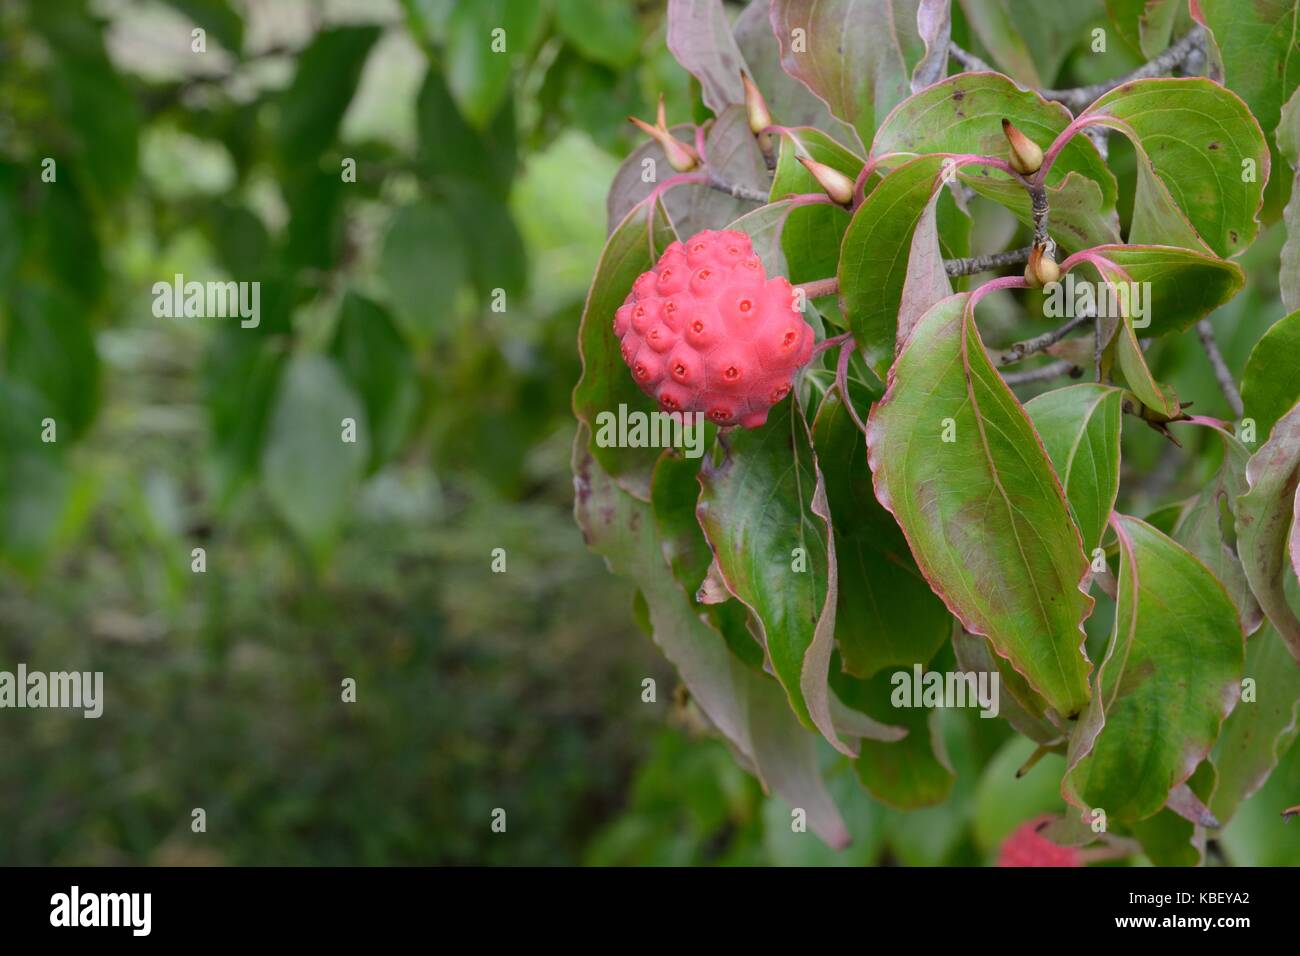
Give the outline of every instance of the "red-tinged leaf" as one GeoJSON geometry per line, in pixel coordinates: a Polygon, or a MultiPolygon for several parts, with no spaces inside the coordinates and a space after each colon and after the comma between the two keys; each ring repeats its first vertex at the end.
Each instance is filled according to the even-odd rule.
{"type": "Polygon", "coordinates": [[[1251,458],[1246,467],[1246,479],[1250,490],[1237,500],[1238,553],[1248,581],[1259,604],[1296,659],[1300,662],[1300,620],[1288,599],[1287,591],[1296,585],[1296,573],[1288,556],[1288,537],[1294,518],[1294,504],[1300,479],[1300,407],[1298,403],[1274,425],[1270,439],[1251,458]]]}
{"type": "Polygon", "coordinates": [[[830,846],[841,847],[848,843],[848,831],[820,779],[816,757],[816,736],[803,730],[785,704],[777,683],[751,670],[729,651],[725,640],[696,614],[686,593],[673,578],[657,534],[650,506],[623,491],[589,454],[585,428],[580,426],[574,445],[575,515],[590,548],[603,556],[613,572],[633,581],[643,594],[654,640],[677,670],[696,704],[731,745],[753,766],[767,786],[791,804],[806,809],[810,827],[830,846]]]}
{"type": "Polygon", "coordinates": [[[791,400],[776,404],[765,425],[757,429],[737,429],[728,435],[722,460],[702,468],[698,517],[728,588],[756,615],[775,675],[785,688],[795,713],[844,753],[854,753],[836,734],[830,711],[827,681],[834,642],[836,591],[836,560],[823,481],[805,419],[791,400]]]}
{"type": "Polygon", "coordinates": [[[1244,660],[1244,640],[1232,600],[1207,567],[1175,541],[1139,519],[1116,514],[1111,521],[1119,540],[1118,590],[1115,622],[1104,658],[1097,669],[1091,704],[1074,729],[1068,753],[1068,770],[1061,793],[1077,807],[1103,809],[1110,819],[1128,822],[1150,818],[1166,805],[1174,788],[1186,783],[1213,745],[1236,697],[1244,660]]]}
{"type": "Polygon", "coordinates": [[[872,369],[883,379],[914,322],[934,304],[952,293],[951,285],[943,269],[934,210],[942,186],[946,156],[923,156],[910,160],[887,174],[856,210],[841,243],[838,277],[845,313],[858,344],[872,369]]]}
{"type": "MultiPolygon", "coordinates": [[[[949,638],[952,619],[943,604],[932,592],[918,570],[896,521],[876,501],[871,484],[864,437],[836,391],[829,391],[820,406],[813,427],[816,452],[825,479],[832,520],[839,583],[835,635],[845,670],[856,677],[868,677],[886,668],[928,662],[949,638]]],[[[863,410],[873,396],[852,387],[863,410]]]]}
{"type": "MultiPolygon", "coordinates": [[[[1139,284],[1142,288],[1141,316],[1134,316],[1134,331],[1140,337],[1153,337],[1186,330],[1234,297],[1245,284],[1245,272],[1238,263],[1202,252],[1176,246],[1107,244],[1095,247],[1091,251],[1115,264],[1122,271],[1123,281],[1139,284]]],[[[1085,262],[1078,267],[1090,271],[1093,267],[1085,262]]]]}
{"type": "Polygon", "coordinates": [[[741,75],[747,67],[734,38],[721,0],[668,0],[667,46],[679,64],[699,80],[705,105],[716,114],[720,114],[730,105],[744,103],[744,90],[741,75]]]}
{"type": "MultiPolygon", "coordinates": [[[[1297,24],[1300,20],[1300,4],[1295,0],[1268,0],[1243,3],[1238,0],[1198,0],[1199,19],[1210,30],[1222,61],[1224,85],[1243,99],[1264,130],[1271,131],[1277,126],[1282,106],[1300,85],[1300,46],[1297,42],[1297,24]]],[[[1280,176],[1269,181],[1266,192],[1265,221],[1273,221],[1287,197],[1289,182],[1280,176]]]]}
{"type": "MultiPolygon", "coordinates": [[[[1291,167],[1291,196],[1284,208],[1283,218],[1288,237],[1281,252],[1280,293],[1284,306],[1291,311],[1300,310],[1300,90],[1296,91],[1284,107],[1275,133],[1278,149],[1291,167]]],[[[1275,180],[1284,180],[1287,172],[1280,168],[1275,180]]]]}
{"type": "Polygon", "coordinates": [[[1232,818],[1241,802],[1252,796],[1266,781],[1295,737],[1300,717],[1300,669],[1273,627],[1268,625],[1247,641],[1244,677],[1250,681],[1249,694],[1244,693],[1225,722],[1211,755],[1211,760],[1217,772],[1217,782],[1208,806],[1224,825],[1232,818]]]}
{"type": "Polygon", "coordinates": [[[1074,519],[1081,532],[1085,552],[1091,555],[1099,545],[1114,505],[1120,482],[1120,440],[1122,409],[1122,390],[1100,384],[1086,383],[1050,391],[1030,400],[1025,407],[1061,482],[1074,519]]]}
{"type": "Polygon", "coordinates": [[[1074,716],[1088,703],[1088,661],[1084,654],[1082,624],[1094,604],[1081,587],[1089,566],[1060,484],[1026,413],[989,361],[975,324],[967,293],[941,301],[920,320],[890,373],[888,390],[869,418],[867,440],[877,499],[894,514],[929,584],[970,632],[984,636],[1062,716],[1074,716]]]}
{"type": "Polygon", "coordinates": [[[838,142],[845,145],[856,145],[859,139],[852,127],[833,117],[825,104],[802,83],[784,71],[781,65],[781,51],[772,28],[770,14],[771,0],[752,0],[735,20],[734,33],[736,42],[751,72],[751,77],[762,93],[775,122],[787,127],[813,127],[826,131],[838,142]]]}
{"type": "Polygon", "coordinates": [[[1235,536],[1225,537],[1225,523],[1230,529],[1233,521],[1224,519],[1224,511],[1235,517],[1238,498],[1248,490],[1244,471],[1251,453],[1221,422],[1197,418],[1184,423],[1207,428],[1217,436],[1223,448],[1223,459],[1214,479],[1202,489],[1198,496],[1180,510],[1171,536],[1204,562],[1228,592],[1238,610],[1242,628],[1248,636],[1257,630],[1263,620],[1263,613],[1251,590],[1233,543],[1235,536]]]}
{"type": "MultiPolygon", "coordinates": [[[[895,706],[896,672],[891,668],[865,680],[854,679],[843,673],[833,674],[831,683],[837,695],[849,707],[875,721],[901,725],[907,730],[904,738],[893,741],[863,739],[854,766],[859,781],[874,798],[896,809],[913,810],[942,803],[950,795],[956,776],[946,753],[936,710],[924,707],[919,699],[912,701],[910,706],[895,706]]],[[[905,675],[911,680],[915,675],[910,669],[905,675]]],[[[922,689],[916,686],[915,693],[919,698],[922,689]]]]}
{"type": "Polygon", "coordinates": [[[1268,438],[1276,422],[1300,400],[1300,377],[1294,373],[1300,365],[1300,310],[1281,318],[1270,327],[1254,346],[1246,363],[1241,383],[1244,417],[1254,419],[1257,435],[1262,441],[1268,438]]]}
{"type": "Polygon", "coordinates": [[[814,4],[803,0],[772,0],[771,22],[782,53],[784,71],[802,82],[829,107],[832,114],[853,126],[864,144],[870,141],[880,120],[909,94],[911,73],[926,51],[917,29],[915,2],[892,0],[823,0],[814,4]]]}
{"type": "Polygon", "coordinates": [[[986,638],[968,633],[959,625],[953,627],[952,641],[957,663],[962,671],[977,674],[998,674],[998,715],[1006,720],[1017,731],[1039,744],[1059,745],[1064,739],[1064,734],[1046,718],[1046,702],[1031,690],[1022,677],[1010,667],[1007,661],[993,652],[986,638]]]}
{"type": "Polygon", "coordinates": [[[1155,174],[1139,181],[1130,242],[1194,246],[1185,236],[1176,235],[1165,197],[1157,194],[1157,187],[1163,188],[1202,242],[1219,256],[1232,257],[1249,247],[1259,229],[1258,218],[1270,165],[1268,150],[1259,124],[1237,95],[1204,78],[1153,78],[1125,83],[1101,97],[1079,116],[1122,133],[1132,142],[1139,159],[1139,174],[1155,174]]]}
{"type": "Polygon", "coordinates": [[[913,94],[943,79],[947,72],[947,62],[951,33],[951,0],[919,0],[917,11],[917,29],[925,48],[925,54],[913,69],[910,87],[913,94]]]}
{"type": "Polygon", "coordinates": [[[637,276],[651,267],[660,252],[677,238],[666,218],[661,204],[655,203],[652,238],[650,212],[646,203],[633,207],[607,241],[589,291],[579,331],[579,347],[583,370],[572,397],[575,414],[587,427],[592,454],[623,488],[648,501],[650,477],[660,449],[601,447],[594,441],[597,416],[604,411],[616,415],[622,403],[632,410],[649,413],[657,410],[653,402],[637,387],[622,358],[612,324],[616,309],[623,304],[637,276]]]}
{"type": "MultiPolygon", "coordinates": [[[[768,177],[764,159],[749,128],[743,107],[733,106],[724,111],[710,127],[706,140],[706,152],[711,170],[726,181],[762,193],[768,190],[768,177]]],[[[680,236],[687,237],[703,229],[712,228],[743,215],[755,207],[755,202],[737,198],[705,184],[685,183],[663,192],[662,201],[671,222],[680,236]]],[[[658,185],[675,174],[659,144],[652,140],[635,149],[619,167],[607,199],[608,228],[611,233],[634,205],[643,202],[658,185]]],[[[682,142],[692,142],[692,126],[680,125],[670,130],[682,142]]]]}

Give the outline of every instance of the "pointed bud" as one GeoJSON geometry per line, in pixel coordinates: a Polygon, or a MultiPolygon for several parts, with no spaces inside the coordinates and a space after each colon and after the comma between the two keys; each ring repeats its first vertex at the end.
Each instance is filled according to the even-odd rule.
{"type": "Polygon", "coordinates": [[[656,140],[663,149],[671,166],[678,172],[686,172],[695,168],[699,162],[699,156],[692,147],[672,136],[668,130],[653,126],[638,118],[629,116],[628,119],[642,131],[656,140]]]}
{"type": "Polygon", "coordinates": [[[772,125],[772,119],[766,102],[761,92],[747,73],[741,70],[741,76],[744,87],[746,108],[751,131],[757,135],[772,125]]]}
{"type": "Polygon", "coordinates": [[[1044,157],[1042,149],[1005,118],[1002,121],[1003,131],[1010,145],[1010,165],[1019,173],[1026,176],[1036,172],[1041,168],[1044,157]]]}
{"type": "Polygon", "coordinates": [[[1025,269],[1024,276],[1030,287],[1037,288],[1059,282],[1061,273],[1058,265],[1045,246],[1036,246],[1032,249],[1025,269]]]}
{"type": "Polygon", "coordinates": [[[854,182],[849,177],[837,170],[825,164],[800,156],[799,160],[833,201],[842,205],[849,205],[853,198],[854,182]]]}
{"type": "Polygon", "coordinates": [[[661,130],[667,131],[665,100],[664,94],[661,92],[659,96],[657,108],[656,126],[661,130]]]}

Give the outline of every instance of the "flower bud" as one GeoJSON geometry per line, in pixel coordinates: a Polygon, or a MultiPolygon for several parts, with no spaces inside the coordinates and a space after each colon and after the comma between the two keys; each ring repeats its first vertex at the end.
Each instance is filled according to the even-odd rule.
{"type": "Polygon", "coordinates": [[[827,165],[799,155],[799,160],[832,200],[841,205],[847,205],[852,201],[854,192],[854,181],[842,173],[827,165]]]}
{"type": "Polygon", "coordinates": [[[1061,273],[1058,265],[1047,249],[1045,245],[1033,246],[1023,275],[1030,287],[1037,288],[1059,282],[1061,273]]]}
{"type": "Polygon", "coordinates": [[[677,139],[663,126],[653,126],[638,118],[629,116],[628,119],[642,131],[656,140],[663,149],[672,168],[679,172],[686,172],[695,168],[699,162],[699,156],[691,146],[677,139]]]}
{"type": "Polygon", "coordinates": [[[745,103],[750,129],[756,136],[772,125],[772,119],[766,102],[761,92],[747,73],[742,71],[741,76],[744,87],[745,103]]]}
{"type": "Polygon", "coordinates": [[[1002,121],[1002,129],[1010,145],[1010,165],[1019,173],[1026,176],[1036,172],[1041,168],[1044,157],[1042,149],[1005,118],[1002,121]]]}

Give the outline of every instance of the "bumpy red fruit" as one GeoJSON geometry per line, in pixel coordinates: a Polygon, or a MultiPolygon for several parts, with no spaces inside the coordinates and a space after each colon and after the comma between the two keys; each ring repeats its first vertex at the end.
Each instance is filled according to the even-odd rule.
{"type": "Polygon", "coordinates": [[[1078,849],[1060,846],[1043,836],[1039,831],[1052,817],[1044,816],[1025,822],[1014,831],[1002,844],[997,865],[1001,867],[1074,867],[1083,866],[1078,849]]]}
{"type": "Polygon", "coordinates": [[[622,356],[639,386],[667,412],[700,412],[716,424],[756,428],[765,422],[770,408],[789,394],[795,373],[811,359],[815,333],[797,308],[795,291],[785,277],[768,277],[744,232],[707,230],[669,246],[651,271],[641,274],[614,319],[614,334],[620,339],[622,356]]]}

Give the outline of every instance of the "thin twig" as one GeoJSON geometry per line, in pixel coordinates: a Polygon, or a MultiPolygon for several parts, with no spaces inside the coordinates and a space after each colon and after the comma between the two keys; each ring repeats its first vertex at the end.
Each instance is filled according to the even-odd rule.
{"type": "Polygon", "coordinates": [[[978,57],[954,43],[949,43],[949,53],[961,63],[964,69],[971,72],[995,72],[993,67],[978,57]]]}
{"type": "Polygon", "coordinates": [[[1235,417],[1241,418],[1244,408],[1240,392],[1237,387],[1234,378],[1225,361],[1215,339],[1213,327],[1208,319],[1202,319],[1196,324],[1197,332],[1212,367],[1220,388],[1224,395],[1235,417]]]}
{"type": "Polygon", "coordinates": [[[1064,375],[1074,378],[1082,376],[1082,369],[1067,360],[1060,360],[1038,368],[1026,371],[1004,374],[1003,379],[1009,385],[1016,385],[1048,380],[1064,375]]]}
{"type": "Polygon", "coordinates": [[[1031,247],[1017,249],[981,256],[944,260],[945,272],[950,277],[966,276],[1013,266],[1023,265],[1027,262],[1031,247]]]}
{"type": "Polygon", "coordinates": [[[1076,88],[1040,91],[1040,95],[1049,100],[1060,102],[1077,114],[1098,98],[1110,90],[1132,81],[1165,75],[1186,62],[1193,53],[1202,49],[1204,40],[1200,26],[1194,26],[1191,30],[1160,54],[1136,69],[1120,77],[1076,88]]]}
{"type": "Polygon", "coordinates": [[[725,193],[735,198],[747,201],[767,204],[769,197],[768,193],[753,189],[746,186],[728,181],[711,168],[707,170],[708,180],[707,185],[714,189],[725,193]]]}
{"type": "Polygon", "coordinates": [[[1045,186],[1034,186],[1029,188],[1032,215],[1034,227],[1033,242],[1034,246],[1043,246],[1047,244],[1049,239],[1049,204],[1045,186]]]}
{"type": "Polygon", "coordinates": [[[1083,315],[1071,319],[1060,327],[1032,338],[1017,342],[997,355],[995,360],[997,365],[1002,366],[1009,365],[1022,360],[1028,356],[1045,350],[1067,336],[1072,331],[1082,325],[1093,321],[1092,315],[1083,315]]]}

